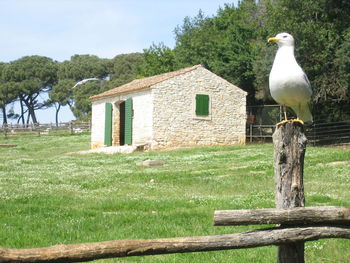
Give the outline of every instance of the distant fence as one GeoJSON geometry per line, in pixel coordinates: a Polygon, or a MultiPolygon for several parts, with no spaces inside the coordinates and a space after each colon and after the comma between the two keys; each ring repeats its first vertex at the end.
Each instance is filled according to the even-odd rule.
{"type": "Polygon", "coordinates": [[[0,128],[0,134],[2,133],[5,138],[15,137],[20,136],[42,136],[55,134],[60,133],[58,134],[64,133],[73,135],[91,130],[91,122],[61,122],[56,125],[56,123],[34,124],[3,124],[0,128]]]}
{"type": "MultiPolygon", "coordinates": [[[[276,128],[276,123],[283,120],[283,113],[281,105],[258,105],[256,106],[251,106],[247,107],[247,115],[248,113],[246,132],[246,142],[271,142],[273,133],[276,128]]],[[[305,133],[310,144],[315,145],[322,145],[337,144],[350,143],[350,120],[339,121],[335,122],[319,122],[323,120],[319,116],[315,116],[315,122],[311,125],[305,125],[305,133]]],[[[288,116],[293,116],[293,112],[288,112],[288,116]]]]}
{"type": "MultiPolygon", "coordinates": [[[[342,121],[344,122],[320,123],[316,123],[310,126],[306,126],[305,131],[307,137],[310,144],[315,145],[322,145],[337,144],[350,143],[350,121],[342,121]]],[[[251,124],[247,124],[247,130],[246,132],[247,142],[268,142],[272,141],[272,135],[277,125],[269,125],[255,124],[249,123],[251,124]]]]}

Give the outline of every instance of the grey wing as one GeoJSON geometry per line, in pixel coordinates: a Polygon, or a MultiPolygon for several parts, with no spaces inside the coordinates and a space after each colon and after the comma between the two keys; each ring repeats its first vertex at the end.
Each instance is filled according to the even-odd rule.
{"type": "Polygon", "coordinates": [[[306,83],[307,83],[307,87],[310,93],[311,96],[312,92],[311,84],[307,76],[303,70],[303,77],[306,83]]]}

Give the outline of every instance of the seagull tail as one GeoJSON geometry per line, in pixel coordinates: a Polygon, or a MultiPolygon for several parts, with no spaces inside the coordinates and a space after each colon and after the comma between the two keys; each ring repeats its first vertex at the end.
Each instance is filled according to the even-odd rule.
{"type": "Polygon", "coordinates": [[[308,103],[300,105],[299,106],[297,109],[292,108],[296,113],[298,118],[304,121],[304,123],[311,123],[313,122],[313,118],[312,114],[310,110],[310,107],[308,103]]]}

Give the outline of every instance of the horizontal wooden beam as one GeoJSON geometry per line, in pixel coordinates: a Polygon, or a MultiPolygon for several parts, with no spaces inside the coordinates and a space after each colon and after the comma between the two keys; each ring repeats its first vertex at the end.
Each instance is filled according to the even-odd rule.
{"type": "Polygon", "coordinates": [[[273,245],[278,245],[292,243],[300,241],[308,241],[326,238],[343,238],[350,239],[350,227],[341,226],[335,227],[304,227],[276,228],[257,230],[241,233],[221,235],[192,237],[137,240],[125,240],[78,244],[62,245],[57,245],[43,248],[21,249],[12,249],[0,248],[0,262],[4,263],[12,262],[82,262],[105,258],[122,257],[146,255],[209,251],[248,248],[273,245]]]}
{"type": "Polygon", "coordinates": [[[214,216],[214,225],[218,226],[237,225],[267,224],[313,224],[346,224],[350,225],[350,208],[344,207],[339,207],[330,206],[326,207],[300,207],[288,209],[278,209],[274,208],[270,209],[240,210],[227,210],[215,211],[214,216]]]}

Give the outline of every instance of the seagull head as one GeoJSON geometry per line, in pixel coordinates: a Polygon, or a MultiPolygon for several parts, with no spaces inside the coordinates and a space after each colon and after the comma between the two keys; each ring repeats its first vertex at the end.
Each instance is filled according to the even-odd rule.
{"type": "Polygon", "coordinates": [[[268,39],[268,42],[277,43],[279,47],[284,46],[294,46],[294,40],[293,36],[289,34],[284,32],[285,33],[280,33],[275,36],[268,39]]]}

